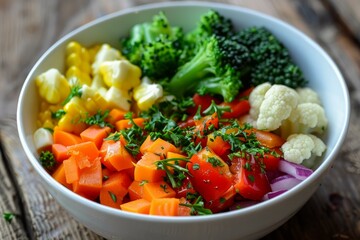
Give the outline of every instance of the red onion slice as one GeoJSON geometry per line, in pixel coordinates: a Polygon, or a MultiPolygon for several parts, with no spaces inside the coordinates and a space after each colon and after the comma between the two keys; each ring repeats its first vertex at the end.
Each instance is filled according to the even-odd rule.
{"type": "Polygon", "coordinates": [[[274,179],[270,182],[270,184],[272,191],[287,190],[288,190],[299,184],[302,181],[298,179],[291,175],[285,174],[287,175],[280,176],[274,179]]]}
{"type": "Polygon", "coordinates": [[[268,192],[268,193],[264,195],[263,200],[268,200],[278,196],[287,191],[288,190],[278,190],[276,191],[268,192]]]}
{"type": "Polygon", "coordinates": [[[313,172],[312,170],[302,165],[290,162],[284,159],[281,159],[279,165],[279,170],[290,175],[291,175],[300,180],[303,180],[310,176],[313,172]]]}

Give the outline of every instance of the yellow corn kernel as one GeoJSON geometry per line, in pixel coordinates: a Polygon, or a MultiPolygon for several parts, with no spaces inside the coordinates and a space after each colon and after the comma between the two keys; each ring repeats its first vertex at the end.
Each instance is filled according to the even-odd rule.
{"type": "Polygon", "coordinates": [[[80,54],[82,47],[79,43],[75,41],[72,41],[68,43],[66,47],[66,55],[71,55],[69,54],[75,53],[80,54]]]}
{"type": "Polygon", "coordinates": [[[81,55],[75,53],[71,53],[66,59],[66,64],[67,68],[70,68],[71,66],[75,66],[79,68],[80,69],[85,73],[89,74],[91,72],[91,68],[90,63],[82,58],[81,55]]]}
{"type": "Polygon", "coordinates": [[[55,126],[54,122],[50,120],[47,120],[43,122],[42,127],[44,128],[53,129],[55,126]]]}
{"type": "Polygon", "coordinates": [[[97,54],[101,47],[101,45],[99,44],[97,44],[87,49],[88,50],[90,62],[94,62],[96,54],[97,54]]]}
{"type": "Polygon", "coordinates": [[[46,120],[51,119],[51,112],[50,110],[47,110],[40,112],[38,118],[38,120],[42,123],[44,123],[46,120]]]}
{"type": "Polygon", "coordinates": [[[57,126],[59,127],[59,129],[69,132],[76,133],[74,134],[79,134],[84,130],[86,129],[87,125],[83,122],[80,121],[81,117],[77,116],[73,116],[66,114],[60,119],[57,126]]]}
{"type": "Polygon", "coordinates": [[[85,115],[86,114],[86,110],[83,105],[82,102],[82,100],[78,97],[73,97],[64,107],[64,109],[66,113],[66,115],[79,116],[85,115]]]}
{"type": "Polygon", "coordinates": [[[99,107],[95,102],[93,99],[89,98],[83,100],[84,102],[84,106],[88,113],[91,115],[95,114],[100,108],[99,107]]]}
{"type": "Polygon", "coordinates": [[[83,84],[90,86],[92,81],[89,75],[83,72],[76,66],[72,66],[67,70],[66,75],[66,77],[68,80],[71,86],[80,85],[85,85],[83,84]]]}
{"type": "Polygon", "coordinates": [[[108,108],[109,108],[109,102],[104,98],[102,94],[99,93],[101,92],[95,92],[95,93],[92,99],[93,99],[93,100],[97,105],[99,109],[104,110],[108,108]]]}

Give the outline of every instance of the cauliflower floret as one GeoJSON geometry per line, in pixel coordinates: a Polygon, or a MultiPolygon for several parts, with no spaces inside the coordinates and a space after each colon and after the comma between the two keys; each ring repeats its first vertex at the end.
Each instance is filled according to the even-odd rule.
{"type": "Polygon", "coordinates": [[[69,95],[70,91],[70,86],[68,82],[64,76],[57,69],[51,68],[37,77],[35,81],[37,86],[38,86],[40,96],[48,102],[48,103],[55,104],[61,103],[69,95]]]}
{"type": "Polygon", "coordinates": [[[283,85],[272,85],[266,93],[261,103],[258,117],[256,121],[256,127],[263,130],[272,131],[278,129],[281,125],[283,121],[289,117],[293,109],[297,107],[299,97],[296,91],[293,89],[283,85]]]}
{"type": "Polygon", "coordinates": [[[296,90],[299,95],[299,103],[315,103],[320,105],[321,103],[317,93],[313,90],[311,88],[307,88],[307,87],[305,88],[300,88],[296,89],[296,90]]]}
{"type": "Polygon", "coordinates": [[[300,103],[292,113],[289,119],[291,123],[292,132],[305,133],[322,133],[327,126],[328,122],[327,118],[326,118],[324,109],[319,104],[313,103],[300,103]]]}
{"type": "Polygon", "coordinates": [[[99,69],[101,64],[106,61],[120,60],[124,58],[123,57],[120,52],[120,51],[114,48],[113,48],[108,44],[102,44],[100,48],[96,54],[95,57],[94,61],[92,65],[92,71],[93,75],[95,75],[99,73],[99,69]]]}
{"type": "Polygon", "coordinates": [[[33,134],[35,148],[39,151],[40,151],[52,145],[53,143],[53,137],[51,132],[47,129],[43,128],[39,128],[34,132],[34,136],[33,134]]]}
{"type": "Polygon", "coordinates": [[[293,162],[299,164],[303,163],[304,160],[309,159],[314,155],[317,156],[321,156],[324,151],[325,151],[326,147],[322,140],[315,136],[311,134],[293,134],[288,137],[286,142],[280,147],[283,152],[284,158],[288,161],[293,162]]]}
{"type": "Polygon", "coordinates": [[[159,84],[151,83],[150,80],[146,77],[144,77],[140,85],[134,89],[134,93],[133,97],[135,100],[139,109],[143,111],[148,109],[159,99],[163,96],[163,89],[161,85],[159,84]]]}
{"type": "Polygon", "coordinates": [[[110,87],[108,91],[106,92],[105,97],[106,101],[111,105],[114,107],[116,107],[126,111],[129,111],[131,106],[131,97],[128,91],[126,91],[119,89],[115,87],[110,87]]]}
{"type": "Polygon", "coordinates": [[[269,83],[264,83],[259,85],[255,88],[253,90],[249,96],[249,102],[251,106],[250,113],[250,117],[253,119],[257,119],[259,115],[260,109],[260,107],[264,99],[265,95],[266,92],[271,88],[271,84],[269,83]]]}
{"type": "Polygon", "coordinates": [[[112,61],[106,61],[100,64],[99,70],[103,78],[104,83],[109,87],[116,87],[125,91],[127,91],[139,85],[140,84],[141,70],[138,66],[132,64],[126,60],[116,60],[112,61]]]}
{"type": "Polygon", "coordinates": [[[296,90],[283,85],[271,85],[267,82],[256,87],[249,96],[249,102],[251,106],[250,113],[250,123],[256,128],[269,131],[275,131],[285,139],[292,134],[297,133],[317,133],[321,134],[326,128],[328,124],[324,109],[320,104],[320,100],[316,92],[309,88],[299,88],[296,90]]]}

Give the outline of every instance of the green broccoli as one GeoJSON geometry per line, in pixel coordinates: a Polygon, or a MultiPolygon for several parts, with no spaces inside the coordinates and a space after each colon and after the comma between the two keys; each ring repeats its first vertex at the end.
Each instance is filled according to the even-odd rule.
{"type": "Polygon", "coordinates": [[[49,171],[53,170],[56,165],[56,160],[54,155],[51,151],[45,150],[47,151],[41,151],[39,159],[40,163],[45,169],[49,171]]]}
{"type": "Polygon", "coordinates": [[[180,27],[172,27],[164,13],[162,12],[154,16],[152,22],[146,22],[136,25],[131,29],[130,36],[122,40],[122,52],[127,59],[134,64],[138,65],[142,70],[143,76],[147,76],[152,79],[161,79],[169,76],[177,69],[182,46],[184,34],[180,27]]]}
{"type": "Polygon", "coordinates": [[[226,102],[231,102],[237,94],[242,85],[241,78],[242,73],[248,71],[250,58],[249,53],[247,48],[237,42],[224,37],[212,35],[212,36],[204,40],[204,42],[198,50],[195,56],[179,68],[179,69],[171,79],[165,86],[168,91],[178,97],[197,92],[201,94],[221,95],[226,102]]]}
{"type": "Polygon", "coordinates": [[[247,47],[249,49],[251,58],[251,69],[248,73],[248,80],[250,84],[256,86],[267,81],[273,84],[282,84],[292,88],[304,87],[307,83],[300,68],[292,61],[289,51],[270,31],[263,27],[258,27],[254,26],[242,30],[236,35],[232,39],[247,47]]]}
{"type": "Polygon", "coordinates": [[[202,15],[195,29],[186,34],[184,38],[184,48],[181,60],[186,61],[190,59],[196,53],[198,48],[201,47],[202,43],[207,39],[213,35],[217,36],[228,37],[235,34],[232,22],[230,19],[226,18],[218,13],[218,12],[214,10],[210,10],[202,15]]]}

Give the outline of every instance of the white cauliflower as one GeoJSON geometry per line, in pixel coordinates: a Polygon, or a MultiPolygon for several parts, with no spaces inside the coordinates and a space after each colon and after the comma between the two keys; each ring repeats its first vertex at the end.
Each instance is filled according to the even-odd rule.
{"type": "Polygon", "coordinates": [[[326,148],[322,140],[312,134],[321,134],[326,128],[328,124],[324,109],[321,105],[320,100],[316,92],[308,88],[300,88],[296,90],[283,85],[271,85],[267,82],[256,87],[249,96],[249,101],[251,106],[250,113],[250,118],[254,121],[253,125],[260,130],[274,131],[282,136],[286,141],[281,147],[285,159],[292,162],[300,164],[312,164],[315,157],[322,155],[326,148]]]}
{"type": "Polygon", "coordinates": [[[129,111],[131,106],[131,97],[128,91],[125,91],[115,87],[110,87],[107,91],[105,95],[105,100],[113,107],[119,108],[125,111],[129,111]]]}
{"type": "Polygon", "coordinates": [[[293,109],[297,106],[299,98],[298,93],[293,89],[283,85],[273,85],[269,88],[269,86],[265,84],[259,85],[260,89],[259,91],[256,87],[249,97],[250,104],[252,109],[250,113],[252,118],[256,120],[256,128],[263,130],[272,131],[278,129],[281,125],[283,121],[289,117],[293,109]],[[255,116],[258,111],[258,117],[255,116]]]}
{"type": "Polygon", "coordinates": [[[102,44],[99,50],[95,56],[95,57],[94,61],[92,65],[92,71],[93,75],[97,75],[99,73],[99,69],[101,64],[106,61],[120,60],[124,58],[121,54],[120,51],[112,47],[108,44],[102,44]]]}
{"type": "Polygon", "coordinates": [[[142,80],[141,84],[135,88],[134,87],[133,96],[134,100],[135,100],[138,107],[141,111],[147,110],[158,100],[163,97],[163,89],[161,85],[159,84],[151,83],[149,79],[150,78],[144,77],[142,80]]]}
{"type": "Polygon", "coordinates": [[[286,142],[280,147],[286,160],[294,163],[301,164],[306,160],[316,156],[321,156],[326,149],[325,145],[321,139],[311,134],[293,134],[288,137],[286,142]]]}
{"type": "Polygon", "coordinates": [[[327,126],[328,122],[323,107],[318,104],[314,103],[300,103],[292,113],[289,119],[290,123],[291,130],[292,132],[311,133],[322,133],[327,126]]]}
{"type": "Polygon", "coordinates": [[[302,103],[315,103],[320,105],[321,103],[321,102],[318,95],[315,91],[310,88],[306,87],[302,88],[300,88],[296,89],[296,90],[299,95],[299,104],[302,103]]]}
{"type": "Polygon", "coordinates": [[[264,99],[265,93],[271,88],[271,84],[269,83],[264,83],[259,85],[255,88],[253,90],[249,96],[249,101],[251,105],[250,113],[250,117],[253,119],[257,119],[259,115],[261,105],[264,99]]]}
{"type": "Polygon", "coordinates": [[[316,92],[308,88],[300,88],[296,90],[283,85],[271,85],[267,82],[256,87],[250,95],[249,100],[251,107],[250,112],[250,116],[254,121],[253,125],[259,129],[270,131],[275,131],[281,135],[285,139],[292,134],[299,133],[317,133],[321,134],[326,128],[328,124],[324,109],[320,104],[320,100],[316,92]]]}
{"type": "Polygon", "coordinates": [[[99,72],[101,73],[104,83],[109,87],[115,87],[125,91],[127,91],[139,85],[141,80],[140,81],[141,75],[141,69],[137,66],[131,63],[127,60],[116,60],[112,61],[105,61],[99,65],[99,72]]]}

